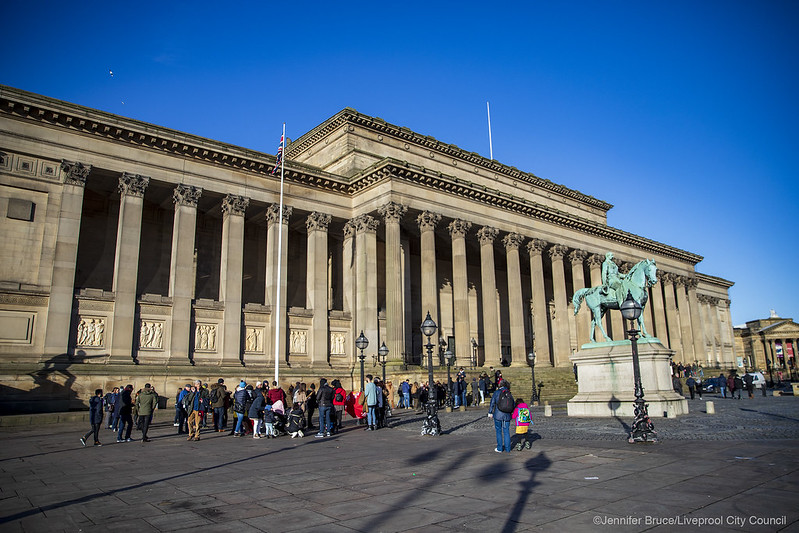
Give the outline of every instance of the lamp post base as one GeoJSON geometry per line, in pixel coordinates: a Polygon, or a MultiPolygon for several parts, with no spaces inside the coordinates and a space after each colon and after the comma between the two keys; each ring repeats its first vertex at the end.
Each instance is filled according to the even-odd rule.
{"type": "Polygon", "coordinates": [[[426,417],[423,423],[421,434],[424,435],[430,435],[437,436],[441,434],[441,427],[437,412],[437,407],[434,400],[426,404],[426,417]]]}
{"type": "Polygon", "coordinates": [[[628,441],[630,443],[639,443],[643,442],[650,443],[654,443],[658,442],[657,435],[654,430],[654,426],[648,415],[647,409],[647,405],[641,397],[634,402],[634,411],[635,415],[628,441]]]}

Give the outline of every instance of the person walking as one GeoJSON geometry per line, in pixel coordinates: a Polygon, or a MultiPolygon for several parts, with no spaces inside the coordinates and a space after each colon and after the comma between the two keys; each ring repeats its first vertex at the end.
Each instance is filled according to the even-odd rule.
{"type": "Polygon", "coordinates": [[[752,399],[754,396],[754,376],[750,373],[746,373],[743,378],[743,382],[748,394],[749,399],[752,399]]]}
{"type": "Polygon", "coordinates": [[[119,423],[117,435],[117,443],[132,441],[131,435],[133,423],[132,414],[133,403],[132,398],[133,384],[128,384],[121,393],[118,400],[119,406],[119,423]],[[123,432],[125,433],[124,438],[123,437],[123,432]]]}
{"type": "Polygon", "coordinates": [[[113,387],[112,391],[106,394],[104,398],[105,408],[108,414],[107,424],[107,428],[116,430],[116,420],[114,412],[115,403],[119,395],[119,387],[113,387]]]}
{"type": "Polygon", "coordinates": [[[686,386],[687,386],[689,390],[690,398],[692,401],[695,397],[695,394],[696,382],[693,376],[689,376],[686,380],[686,386]]]}
{"type": "Polygon", "coordinates": [[[102,445],[99,440],[99,431],[103,423],[104,413],[103,409],[104,405],[103,394],[102,389],[96,389],[94,395],[90,400],[89,404],[91,429],[79,439],[82,445],[86,447],[86,439],[88,439],[90,435],[94,434],[93,445],[96,446],[100,446],[102,445]]]}
{"type": "Polygon", "coordinates": [[[721,372],[716,380],[718,384],[722,397],[722,398],[726,398],[726,389],[727,381],[723,374],[721,372]]]}
{"type": "Polygon", "coordinates": [[[146,383],[142,391],[137,397],[136,401],[138,416],[140,417],[142,437],[142,443],[151,441],[148,437],[148,432],[152,419],[153,413],[157,406],[158,397],[152,389],[150,384],[146,383]]]}
{"type": "Polygon", "coordinates": [[[744,383],[740,376],[739,377],[736,372],[733,378],[734,385],[735,389],[737,392],[737,399],[741,399],[741,392],[744,387],[744,383]]]}
{"type": "Polygon", "coordinates": [[[521,397],[515,400],[515,408],[511,416],[515,422],[515,436],[518,440],[515,446],[516,451],[520,451],[523,449],[530,449],[532,444],[529,438],[529,427],[533,424],[530,413],[529,407],[521,397]]]}
{"type": "Polygon", "coordinates": [[[485,398],[487,394],[488,384],[488,377],[484,372],[480,377],[478,382],[478,386],[480,397],[480,405],[485,404],[485,398]]]}
{"type": "Polygon", "coordinates": [[[493,418],[495,427],[497,444],[495,451],[499,453],[511,451],[509,428],[512,415],[515,406],[515,402],[510,392],[510,385],[506,380],[501,379],[498,384],[498,388],[493,394],[489,404],[488,417],[493,418]]]}

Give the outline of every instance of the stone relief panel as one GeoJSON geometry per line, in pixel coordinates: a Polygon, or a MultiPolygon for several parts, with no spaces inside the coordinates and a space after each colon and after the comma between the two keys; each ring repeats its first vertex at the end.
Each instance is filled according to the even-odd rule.
{"type": "Polygon", "coordinates": [[[159,350],[163,349],[163,344],[164,322],[160,321],[156,321],[142,320],[140,330],[139,345],[141,349],[150,349],[159,350]]]}
{"type": "Polygon", "coordinates": [[[331,355],[340,356],[345,355],[345,342],[346,334],[342,332],[330,332],[330,351],[331,355]]]}
{"type": "Polygon", "coordinates": [[[292,329],[290,333],[290,353],[299,354],[307,354],[307,331],[303,330],[298,330],[292,329]]]}
{"type": "Polygon", "coordinates": [[[100,347],[104,346],[105,318],[97,317],[81,317],[77,327],[76,345],[79,347],[100,347]]]}
{"type": "Polygon", "coordinates": [[[195,351],[216,351],[217,324],[197,324],[195,330],[195,351]]]}
{"type": "Polygon", "coordinates": [[[245,352],[250,353],[263,353],[263,344],[264,328],[252,327],[246,327],[245,348],[245,352]]]}

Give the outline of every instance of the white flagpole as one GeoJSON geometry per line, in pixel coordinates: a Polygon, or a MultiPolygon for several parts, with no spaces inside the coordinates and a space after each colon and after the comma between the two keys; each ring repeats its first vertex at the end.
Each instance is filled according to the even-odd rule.
{"type": "Polygon", "coordinates": [[[491,130],[490,109],[489,103],[487,100],[488,127],[489,137],[490,159],[494,160],[493,159],[493,155],[492,138],[491,130]]]}
{"type": "Polygon", "coordinates": [[[279,382],[279,363],[280,355],[279,351],[281,307],[281,289],[282,243],[283,205],[284,165],[286,153],[286,141],[285,132],[286,126],[283,122],[283,130],[281,140],[282,147],[281,160],[280,185],[278,240],[277,260],[276,299],[273,305],[273,315],[275,319],[275,342],[274,346],[275,362],[274,382],[279,382]]]}

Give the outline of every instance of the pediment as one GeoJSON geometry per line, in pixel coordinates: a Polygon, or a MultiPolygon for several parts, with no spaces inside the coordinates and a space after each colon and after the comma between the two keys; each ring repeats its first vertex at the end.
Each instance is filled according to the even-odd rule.
{"type": "Polygon", "coordinates": [[[785,321],[774,324],[761,329],[759,333],[771,336],[799,337],[799,325],[791,320],[785,320],[785,321]]]}

